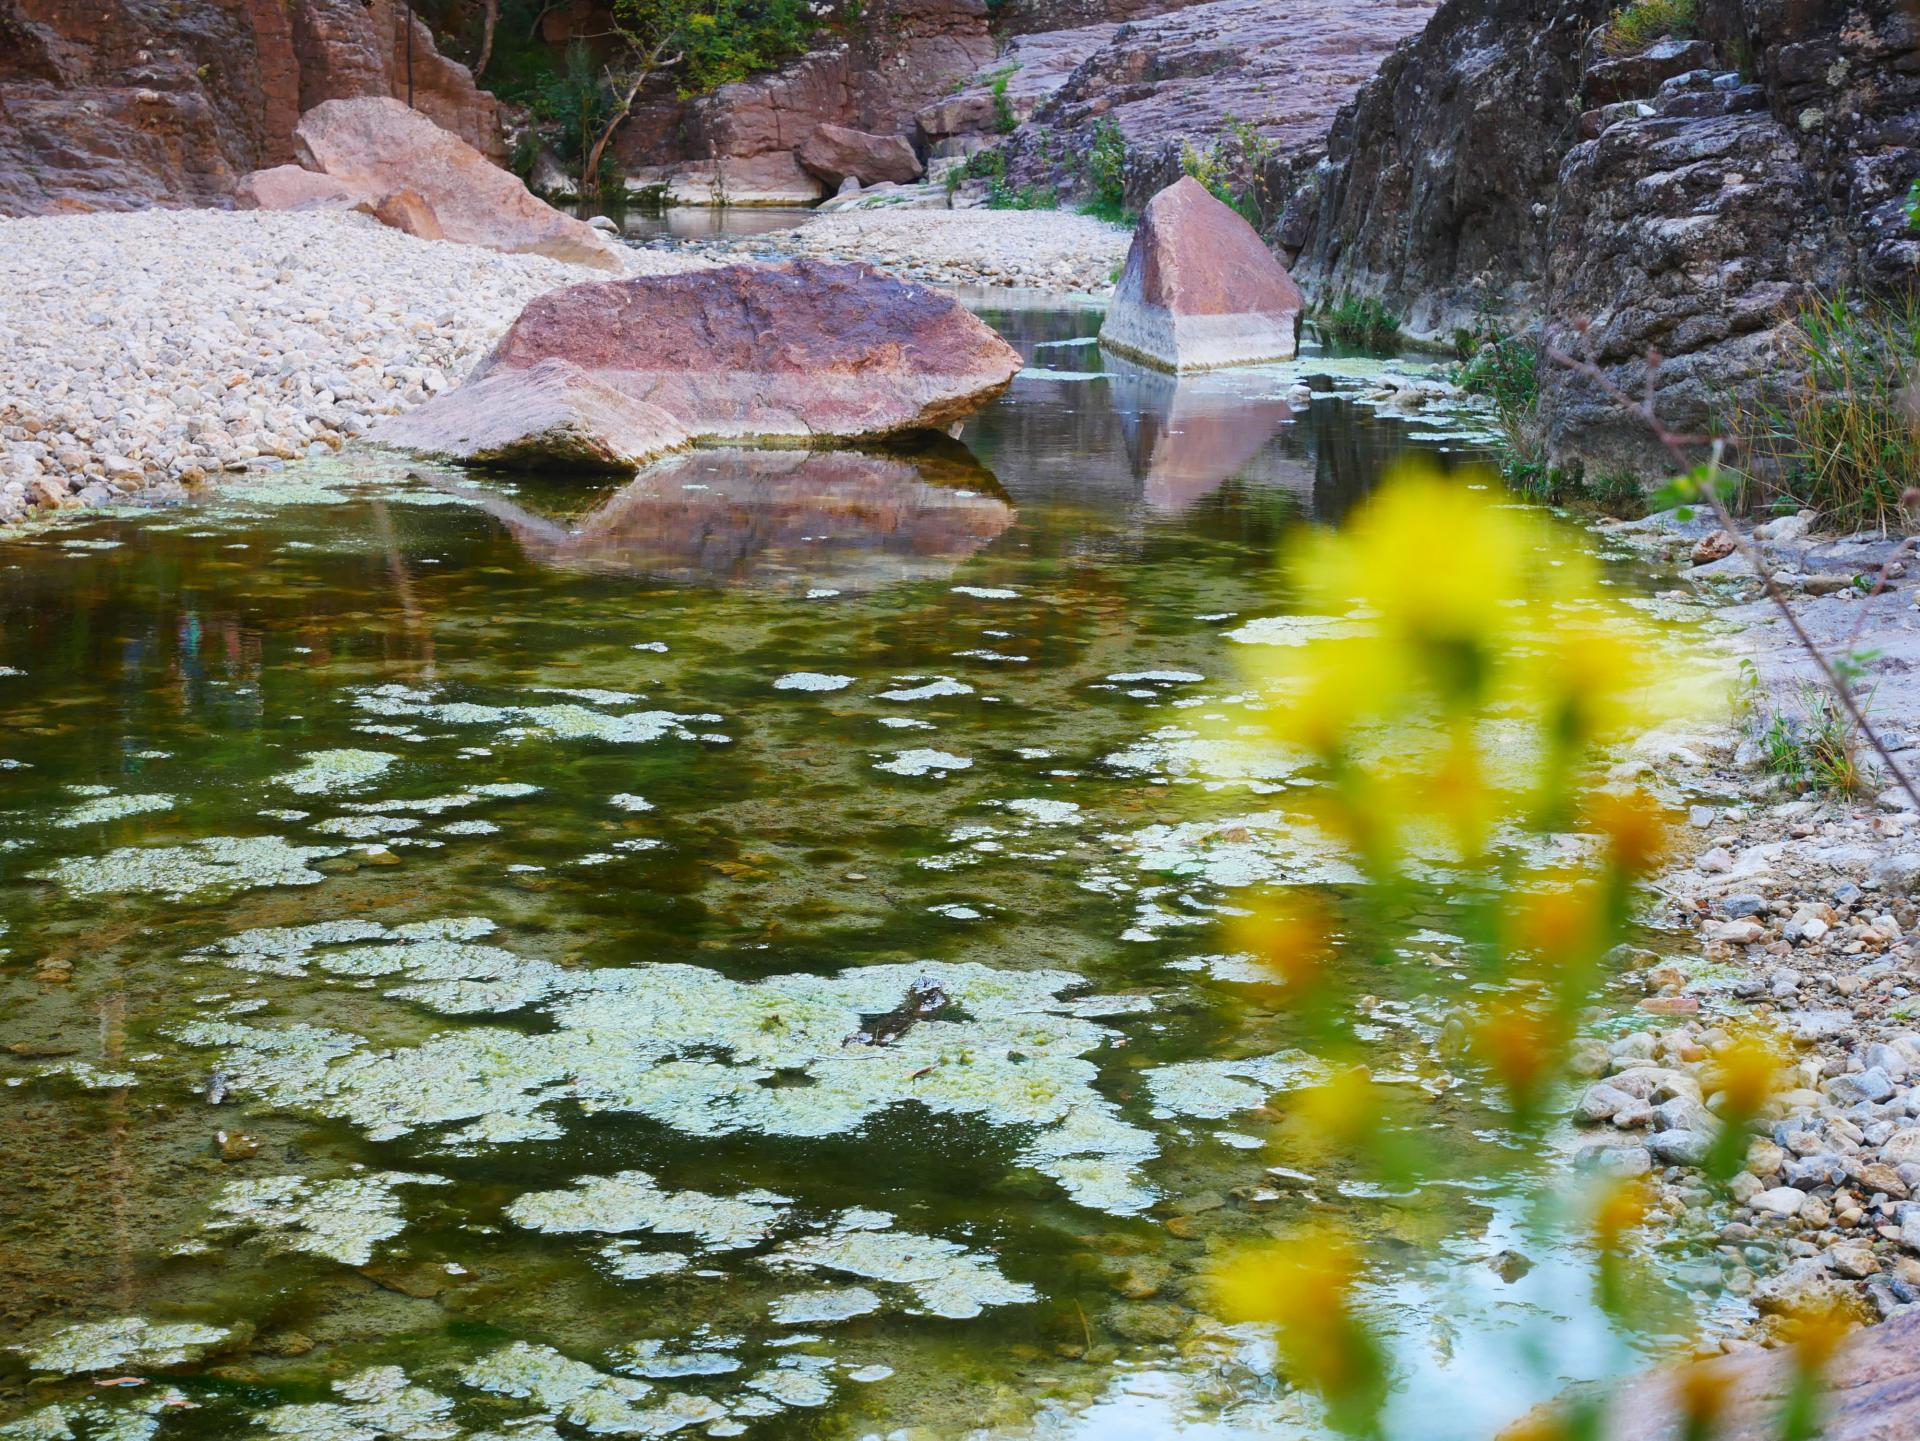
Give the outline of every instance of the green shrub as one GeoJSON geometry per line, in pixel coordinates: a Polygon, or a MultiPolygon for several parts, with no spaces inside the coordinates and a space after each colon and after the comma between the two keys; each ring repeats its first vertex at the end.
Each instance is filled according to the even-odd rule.
{"type": "Polygon", "coordinates": [[[974,179],[1003,180],[1006,172],[1006,153],[997,147],[990,147],[972,152],[961,169],[965,178],[974,179]]]}
{"type": "Polygon", "coordinates": [[[1126,143],[1118,124],[1109,118],[1103,118],[1095,124],[1086,155],[1086,171],[1091,184],[1091,193],[1081,208],[1083,212],[1114,223],[1131,224],[1135,219],[1125,207],[1125,179],[1126,143]]]}
{"type": "Polygon", "coordinates": [[[1920,436],[1910,402],[1910,387],[1920,371],[1920,294],[1897,300],[1857,301],[1840,294],[1802,309],[1796,321],[1796,357],[1804,374],[1781,399],[1743,412],[1734,424],[1750,447],[1749,479],[1776,501],[1783,499],[1815,509],[1841,526],[1885,526],[1902,518],[1902,494],[1920,478],[1920,436]]]}
{"type": "Polygon", "coordinates": [[[1310,313],[1312,322],[1324,338],[1343,345],[1375,351],[1392,349],[1400,339],[1401,317],[1379,298],[1343,292],[1337,299],[1317,305],[1310,313]]]}
{"type": "Polygon", "coordinates": [[[1878,771],[1858,753],[1858,737],[1829,694],[1809,684],[1800,689],[1797,715],[1783,710],[1764,711],[1756,702],[1749,703],[1747,721],[1767,772],[1783,777],[1795,790],[1820,792],[1843,796],[1857,796],[1869,793],[1879,785],[1878,771]]]}
{"type": "Polygon", "coordinates": [[[1697,0],[1631,0],[1628,4],[1613,12],[1603,32],[1602,46],[1607,53],[1614,56],[1634,55],[1662,37],[1688,38],[1696,34],[1697,0]]]}
{"type": "Polygon", "coordinates": [[[1538,398],[1538,352],[1533,343],[1522,337],[1508,336],[1486,342],[1455,372],[1455,382],[1469,393],[1487,396],[1500,408],[1533,406],[1538,398]]]}
{"type": "Polygon", "coordinates": [[[1007,184],[1003,178],[990,179],[985,209],[1026,211],[1058,209],[1058,194],[1053,188],[1030,185],[1016,188],[1007,184]]]}
{"type": "Polygon", "coordinates": [[[991,95],[994,112],[996,130],[1003,134],[1012,132],[1019,123],[1008,94],[1011,77],[1017,66],[1005,69],[995,75],[991,84],[991,95]]]}

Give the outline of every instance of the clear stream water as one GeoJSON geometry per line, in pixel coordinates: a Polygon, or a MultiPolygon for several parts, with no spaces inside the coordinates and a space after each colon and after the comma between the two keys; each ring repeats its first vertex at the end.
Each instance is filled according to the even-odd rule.
{"type": "MultiPolygon", "coordinates": [[[[1457,1173],[1398,1197],[1262,1145],[1287,1091],[1310,1073],[1270,995],[1218,934],[1223,911],[1262,884],[1339,884],[1343,870],[1289,827],[1290,767],[1208,739],[1241,705],[1236,663],[1285,604],[1271,562],[1291,528],[1339,519],[1402,453],[1470,460],[1472,441],[1371,413],[1333,360],[1174,382],[1101,360],[1095,308],[987,308],[1031,368],[957,436],[886,454],[696,451],[617,487],[424,471],[372,453],[297,464],[181,510],[72,519],[0,543],[0,1437],[581,1437],[586,1435],[1280,1437],[1322,1434],[1257,1333],[1209,1318],[1203,1274],[1234,1246],[1332,1212],[1359,1226],[1378,1261],[1368,1303],[1396,1336],[1396,1436],[1478,1438],[1563,1382],[1632,1366],[1660,1336],[1614,1332],[1590,1305],[1587,1258],[1545,1243],[1491,1174],[1514,1145],[1470,1087],[1447,1085],[1434,1017],[1412,1004],[1374,1016],[1381,1063],[1445,1136],[1457,1173]],[[883,1047],[848,1041],[926,979],[951,1003],[883,1047]],[[1296,416],[1279,396],[1313,376],[1320,399],[1296,416]],[[1534,1264],[1510,1283],[1487,1263],[1510,1248],[1534,1264]]],[[[1711,1299],[1719,1271],[1678,1256],[1667,1284],[1711,1299]]]]}

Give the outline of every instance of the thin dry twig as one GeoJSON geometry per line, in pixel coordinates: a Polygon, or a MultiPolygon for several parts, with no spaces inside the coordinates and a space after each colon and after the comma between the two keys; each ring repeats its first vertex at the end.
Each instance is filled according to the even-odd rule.
{"type": "MultiPolygon", "coordinates": [[[[1895,760],[1831,660],[1809,635],[1758,549],[1738,529],[1717,492],[1720,465],[1727,443],[1723,437],[1684,434],[1668,429],[1656,414],[1655,401],[1660,354],[1650,350],[1646,361],[1646,389],[1643,399],[1636,400],[1591,361],[1581,360],[1549,344],[1545,351],[1552,362],[1589,380],[1631,414],[1642,420],[1683,469],[1689,468],[1688,448],[1707,447],[1706,476],[1698,491],[1747,564],[1758,574],[1765,592],[1846,713],[1854,733],[1865,737],[1879,761],[1920,813],[1920,790],[1895,760]]],[[[1873,593],[1880,594],[1892,556],[1882,565],[1873,593]]]]}

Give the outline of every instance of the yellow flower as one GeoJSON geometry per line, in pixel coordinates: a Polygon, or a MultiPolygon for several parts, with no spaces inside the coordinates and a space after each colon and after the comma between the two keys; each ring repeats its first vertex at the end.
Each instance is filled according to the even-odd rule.
{"type": "Polygon", "coordinates": [[[1527,954],[1549,965],[1563,964],[1591,953],[1605,936],[1605,917],[1597,889],[1588,883],[1537,889],[1514,897],[1508,920],[1508,952],[1527,954]]]}
{"type": "Polygon", "coordinates": [[[1271,1324],[1283,1367],[1294,1382],[1320,1395],[1328,1404],[1337,1424],[1356,1429],[1377,1409],[1385,1384],[1384,1358],[1378,1344],[1354,1309],[1354,1293],[1362,1258],[1347,1236],[1331,1230],[1311,1232],[1275,1245],[1237,1255],[1213,1274],[1213,1287],[1218,1308],[1225,1319],[1271,1324]]]}
{"type": "Polygon", "coordinates": [[[1283,983],[1302,992],[1314,990],[1324,978],[1325,968],[1332,955],[1332,914],[1325,901],[1309,892],[1269,901],[1237,927],[1240,947],[1254,953],[1283,983]]]}
{"type": "Polygon", "coordinates": [[[1606,840],[1609,863],[1622,873],[1635,877],[1649,874],[1664,856],[1668,840],[1667,828],[1655,802],[1642,791],[1625,795],[1603,793],[1595,797],[1589,805],[1589,821],[1606,840]]]}
{"type": "Polygon", "coordinates": [[[1351,1066],[1337,1069],[1321,1084],[1303,1089],[1295,1095],[1292,1113],[1311,1135],[1340,1144],[1365,1140],[1372,1132],[1383,1111],[1382,1100],[1367,1071],[1363,1067],[1351,1066]]]}
{"type": "Polygon", "coordinates": [[[1565,1026],[1527,1007],[1504,1000],[1490,1005],[1475,1034],[1475,1051],[1506,1091],[1515,1110],[1528,1110],[1537,1102],[1553,1077],[1567,1038],[1565,1026]]]}
{"type": "Polygon", "coordinates": [[[1823,1371],[1839,1346],[1857,1328],[1857,1317],[1842,1303],[1826,1303],[1807,1306],[1787,1316],[1782,1327],[1782,1334],[1793,1349],[1795,1369],[1804,1375],[1815,1375],[1823,1371]]]}
{"type": "Polygon", "coordinates": [[[1769,1100],[1781,1089],[1781,1071],[1784,1064],[1784,1049],[1778,1040],[1760,1029],[1747,1029],[1736,1034],[1730,1043],[1715,1053],[1708,1077],[1709,1094],[1719,1093],[1719,1114],[1730,1124],[1741,1125],[1758,1115],[1769,1100]]]}
{"type": "Polygon", "coordinates": [[[1297,574],[1304,590],[1325,608],[1359,604],[1374,613],[1385,636],[1433,647],[1476,649],[1510,630],[1516,618],[1508,606],[1526,596],[1527,576],[1542,532],[1530,513],[1497,502],[1492,491],[1471,489],[1422,465],[1400,468],[1360,512],[1344,535],[1320,535],[1297,556],[1297,574]]]}
{"type": "Polygon", "coordinates": [[[1674,1390],[1680,1413],[1688,1424],[1687,1435],[1692,1436],[1711,1436],[1726,1414],[1733,1376],[1725,1367],[1711,1363],[1697,1363],[1683,1368],[1674,1376],[1674,1390]]]}
{"type": "Polygon", "coordinates": [[[1644,1223],[1650,1207],[1650,1197],[1644,1182],[1634,1177],[1617,1177],[1607,1181],[1595,1199],[1591,1216],[1591,1227],[1594,1243],[1599,1250],[1608,1255],[1618,1254],[1628,1233],[1639,1228],[1644,1223]]]}

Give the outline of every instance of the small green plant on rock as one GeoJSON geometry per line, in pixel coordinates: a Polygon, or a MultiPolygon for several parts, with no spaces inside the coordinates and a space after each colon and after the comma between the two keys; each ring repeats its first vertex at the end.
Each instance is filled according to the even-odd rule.
{"type": "Polygon", "coordinates": [[[1012,132],[1019,124],[1008,93],[1011,78],[1018,66],[1013,66],[998,72],[994,77],[990,87],[996,130],[1003,134],[1012,132]]]}
{"type": "Polygon", "coordinates": [[[1697,31],[1697,0],[1631,0],[1628,4],[1613,12],[1603,32],[1602,45],[1607,54],[1616,57],[1635,54],[1662,37],[1691,38],[1697,31]]]}
{"type": "MultiPolygon", "coordinates": [[[[1860,756],[1852,728],[1828,695],[1811,684],[1800,687],[1795,714],[1783,709],[1764,710],[1756,698],[1748,704],[1749,723],[1765,770],[1786,780],[1795,789],[1850,797],[1870,793],[1878,783],[1877,771],[1860,756]]],[[[1757,695],[1759,687],[1749,667],[1743,674],[1751,695],[1757,695]]]]}
{"type": "Polygon", "coordinates": [[[996,178],[990,181],[985,204],[986,209],[1024,211],[1058,209],[1058,196],[1054,188],[1031,185],[1020,187],[1011,186],[1004,179],[996,178]]]}
{"type": "Polygon", "coordinates": [[[1125,207],[1125,179],[1126,143],[1118,124],[1109,118],[1103,118],[1095,124],[1086,155],[1086,169],[1091,185],[1090,197],[1081,207],[1082,212],[1113,223],[1132,224],[1135,218],[1125,207]]]}

